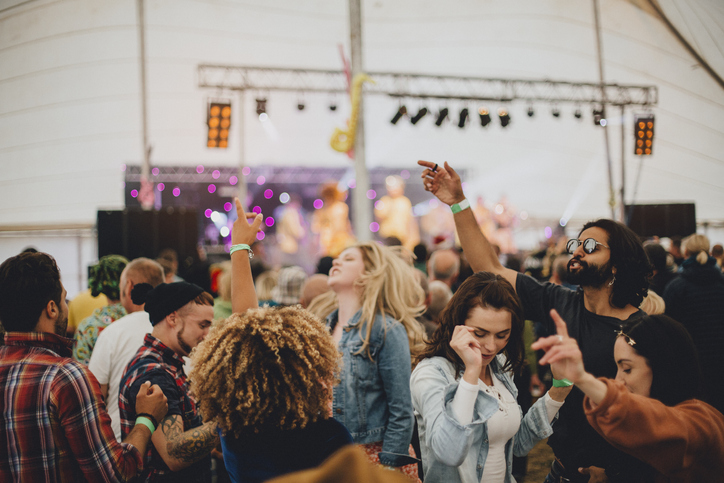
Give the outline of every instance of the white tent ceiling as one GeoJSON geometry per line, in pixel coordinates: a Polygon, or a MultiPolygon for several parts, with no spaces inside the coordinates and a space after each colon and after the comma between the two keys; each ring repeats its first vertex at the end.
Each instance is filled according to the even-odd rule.
{"type": "MultiPolygon", "coordinates": [[[[97,209],[123,207],[121,164],[139,164],[142,156],[136,1],[54,0],[0,0],[0,225],[93,223],[97,209]]],[[[201,63],[327,69],[341,69],[338,44],[349,50],[347,2],[336,0],[146,0],[149,112],[149,133],[153,165],[237,165],[240,155],[238,130],[232,134],[228,151],[205,149],[206,98],[227,96],[234,101],[234,120],[243,113],[246,129],[245,159],[248,165],[341,166],[349,163],[345,156],[331,150],[327,143],[334,128],[344,126],[349,107],[328,111],[329,95],[304,94],[308,108],[300,113],[295,107],[300,94],[268,93],[268,111],[277,134],[270,135],[256,119],[252,97],[242,110],[234,93],[198,89],[195,69],[201,63]]],[[[480,1],[363,0],[364,66],[371,71],[598,82],[598,70],[592,2],[575,0],[480,1]]],[[[509,105],[513,122],[506,130],[494,123],[486,131],[474,123],[461,130],[452,122],[437,129],[429,118],[416,125],[388,123],[398,106],[398,100],[370,96],[365,105],[367,165],[413,167],[417,159],[445,160],[470,170],[469,191],[493,200],[505,193],[514,205],[536,217],[558,219],[565,214],[575,220],[609,215],[607,171],[602,129],[594,126],[587,105],[582,122],[573,118],[574,105],[560,105],[562,116],[558,120],[549,115],[550,105],[537,104],[534,118],[527,118],[525,102],[509,105]]],[[[696,201],[698,220],[724,221],[724,89],[697,61],[646,1],[600,1],[605,79],[609,83],[655,85],[659,88],[654,155],[641,159],[632,155],[634,108],[623,116],[609,109],[611,149],[617,191],[621,182],[621,123],[624,129],[624,153],[627,201],[648,202],[696,201]]],[[[683,37],[720,76],[724,75],[724,5],[718,0],[658,0],[657,4],[683,37]]],[[[464,103],[446,103],[452,112],[464,107],[464,103]]],[[[434,111],[444,104],[430,101],[426,106],[434,111]]],[[[410,112],[423,103],[408,100],[410,112]]]]}

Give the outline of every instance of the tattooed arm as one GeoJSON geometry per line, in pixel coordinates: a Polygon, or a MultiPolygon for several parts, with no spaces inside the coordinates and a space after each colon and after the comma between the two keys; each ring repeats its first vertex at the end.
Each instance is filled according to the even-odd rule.
{"type": "Polygon", "coordinates": [[[181,415],[175,414],[166,416],[161,422],[159,428],[153,434],[152,441],[159,454],[172,471],[179,471],[210,454],[219,442],[216,423],[210,422],[183,432],[183,421],[181,415]]]}

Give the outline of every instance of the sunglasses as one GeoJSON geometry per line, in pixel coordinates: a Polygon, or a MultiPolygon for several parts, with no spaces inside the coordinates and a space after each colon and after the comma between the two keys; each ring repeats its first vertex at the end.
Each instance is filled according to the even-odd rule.
{"type": "Polygon", "coordinates": [[[585,253],[589,254],[593,253],[596,249],[597,245],[600,245],[606,248],[611,248],[606,245],[599,242],[592,238],[588,238],[582,242],[577,239],[570,239],[567,243],[566,249],[569,254],[573,254],[578,247],[582,245],[585,253]]]}

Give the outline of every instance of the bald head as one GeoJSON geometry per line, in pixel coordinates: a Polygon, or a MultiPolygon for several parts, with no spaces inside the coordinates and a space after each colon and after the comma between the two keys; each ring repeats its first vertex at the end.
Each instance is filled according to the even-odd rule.
{"type": "Polygon", "coordinates": [[[428,272],[431,280],[437,280],[445,283],[448,287],[452,287],[452,285],[458,276],[460,268],[460,257],[455,251],[448,249],[433,251],[428,263],[428,272]]]}
{"type": "Polygon", "coordinates": [[[129,314],[143,309],[143,305],[134,305],[131,299],[131,291],[136,284],[147,283],[155,287],[164,282],[164,271],[161,265],[156,261],[146,258],[141,257],[130,262],[123,271],[121,275],[121,303],[129,314]]]}
{"type": "Polygon", "coordinates": [[[322,294],[330,290],[328,283],[328,276],[323,274],[315,274],[309,277],[304,285],[300,302],[303,308],[307,308],[313,299],[322,294]]]}
{"type": "Polygon", "coordinates": [[[453,296],[451,289],[443,281],[436,280],[429,283],[430,303],[427,308],[427,314],[432,321],[438,323],[440,314],[453,296]]]}

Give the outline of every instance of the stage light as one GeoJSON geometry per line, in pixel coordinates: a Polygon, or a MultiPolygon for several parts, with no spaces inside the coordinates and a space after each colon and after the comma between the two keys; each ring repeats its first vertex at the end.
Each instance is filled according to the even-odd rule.
{"type": "Polygon", "coordinates": [[[413,125],[417,124],[418,121],[428,113],[428,112],[427,108],[423,107],[418,111],[416,115],[411,118],[410,120],[413,125]]]}
{"type": "Polygon", "coordinates": [[[256,101],[257,106],[256,107],[256,112],[258,116],[262,116],[260,115],[266,113],[266,102],[267,102],[266,98],[257,98],[256,101]]]}
{"type": "Polygon", "coordinates": [[[574,113],[574,117],[577,119],[581,119],[582,117],[582,113],[580,108],[577,108],[574,113]]]}
{"type": "Polygon", "coordinates": [[[394,125],[405,115],[407,114],[407,112],[406,108],[404,105],[400,106],[398,110],[391,120],[390,122],[394,125]]]}
{"type": "Polygon", "coordinates": [[[439,127],[448,116],[448,108],[444,108],[439,111],[437,119],[434,124],[439,127]]]}
{"type": "Polygon", "coordinates": [[[305,103],[303,101],[299,101],[297,105],[297,109],[300,111],[303,111],[305,108],[305,103]]]}
{"type": "Polygon", "coordinates": [[[652,155],[654,128],[654,124],[655,120],[653,115],[647,114],[648,115],[635,116],[634,131],[635,136],[634,153],[636,155],[652,155]]]}
{"type": "Polygon", "coordinates": [[[469,113],[469,112],[468,108],[463,108],[460,112],[459,120],[458,125],[459,128],[464,128],[465,125],[468,119],[469,113]]]}
{"type": "Polygon", "coordinates": [[[509,115],[508,111],[504,108],[499,108],[498,113],[500,121],[502,127],[507,127],[511,121],[510,115],[509,115]]]}
{"type": "Polygon", "coordinates": [[[533,117],[535,113],[534,109],[531,105],[528,109],[527,114],[529,117],[533,117]]]}
{"type": "Polygon", "coordinates": [[[554,106],[551,111],[552,116],[556,118],[559,118],[561,113],[560,112],[559,108],[556,106],[554,106]]]}
{"type": "Polygon", "coordinates": [[[595,108],[592,110],[594,125],[606,126],[607,123],[605,113],[605,107],[602,106],[600,109],[595,108]]]}
{"type": "Polygon", "coordinates": [[[480,107],[478,111],[480,118],[481,126],[486,127],[491,122],[491,118],[488,109],[484,107],[480,107]]]}
{"type": "Polygon", "coordinates": [[[207,143],[207,147],[212,148],[227,148],[228,144],[231,110],[231,103],[210,103],[207,115],[207,124],[208,128],[207,143]]]}

